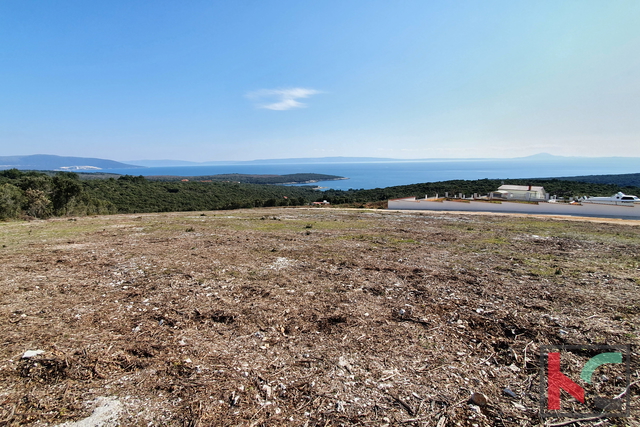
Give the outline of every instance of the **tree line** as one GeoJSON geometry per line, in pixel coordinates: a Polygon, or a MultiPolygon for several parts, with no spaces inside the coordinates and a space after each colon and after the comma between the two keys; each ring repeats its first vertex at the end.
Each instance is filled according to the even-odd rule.
{"type": "Polygon", "coordinates": [[[6,219],[23,217],[46,218],[54,216],[73,216],[116,213],[117,209],[113,204],[104,198],[96,197],[86,190],[85,187],[76,174],[68,172],[59,172],[54,175],[31,171],[25,172],[14,169],[0,171],[0,219],[6,219]]]}
{"type": "Polygon", "coordinates": [[[8,219],[24,217],[45,218],[56,216],[75,216],[120,213],[138,213],[207,210],[278,206],[294,206],[307,204],[319,197],[317,191],[310,187],[290,187],[274,185],[247,184],[234,182],[173,182],[151,181],[141,176],[123,175],[116,179],[112,177],[104,179],[81,180],[78,174],[71,172],[42,172],[11,169],[0,171],[0,219],[8,219]]]}

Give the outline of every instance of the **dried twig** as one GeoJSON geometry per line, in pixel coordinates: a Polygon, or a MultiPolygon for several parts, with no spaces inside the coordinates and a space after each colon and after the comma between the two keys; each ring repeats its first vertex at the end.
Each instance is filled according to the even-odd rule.
{"type": "Polygon", "coordinates": [[[523,358],[522,369],[524,370],[526,369],[527,359],[527,348],[530,347],[528,346],[534,342],[535,341],[530,341],[525,347],[523,353],[523,358]]]}
{"type": "Polygon", "coordinates": [[[559,427],[569,425],[574,423],[599,420],[604,417],[604,415],[600,415],[600,416],[591,417],[587,418],[583,418],[573,419],[557,423],[549,424],[545,424],[546,427],[559,427]]]}
{"type": "Polygon", "coordinates": [[[432,420],[434,418],[430,416],[426,416],[426,417],[413,418],[399,421],[401,423],[410,423],[415,422],[432,420]]]}
{"type": "Polygon", "coordinates": [[[615,399],[619,399],[623,396],[629,391],[631,387],[639,383],[640,383],[640,381],[635,381],[627,386],[623,392],[613,398],[615,399]]]}
{"type": "Polygon", "coordinates": [[[391,394],[391,393],[387,391],[387,394],[391,397],[405,409],[410,416],[415,416],[416,412],[412,406],[402,400],[399,396],[391,394]]]}

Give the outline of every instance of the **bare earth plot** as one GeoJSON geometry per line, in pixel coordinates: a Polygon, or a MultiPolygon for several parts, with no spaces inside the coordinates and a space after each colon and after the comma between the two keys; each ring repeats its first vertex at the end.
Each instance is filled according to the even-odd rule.
{"type": "MultiPolygon", "coordinates": [[[[637,222],[613,223],[506,216],[323,209],[260,209],[237,211],[107,216],[0,224],[0,425],[267,426],[365,426],[539,425],[539,347],[548,344],[632,344],[631,382],[639,380],[637,349],[640,306],[640,226],[637,222]],[[21,358],[27,350],[44,350],[37,356],[21,358]],[[483,397],[470,404],[471,393],[482,393],[483,397]]],[[[637,425],[638,385],[631,386],[632,417],[584,422],[580,425],[637,425]]],[[[597,373],[596,391],[606,394],[620,386],[621,377],[606,370],[597,373]]],[[[563,409],[580,409],[584,406],[563,392],[563,409]]],[[[579,369],[565,360],[562,371],[579,379],[579,369]]],[[[568,420],[559,418],[543,421],[551,424],[568,420]]]]}

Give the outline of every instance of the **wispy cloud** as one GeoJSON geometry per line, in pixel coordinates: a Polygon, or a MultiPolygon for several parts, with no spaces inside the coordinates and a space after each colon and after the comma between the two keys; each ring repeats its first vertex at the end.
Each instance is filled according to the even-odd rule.
{"type": "Polygon", "coordinates": [[[288,88],[286,89],[264,89],[247,93],[246,97],[253,100],[259,104],[255,105],[259,108],[282,111],[297,108],[303,108],[307,105],[297,100],[307,98],[313,95],[321,93],[321,91],[305,88],[288,88]]]}

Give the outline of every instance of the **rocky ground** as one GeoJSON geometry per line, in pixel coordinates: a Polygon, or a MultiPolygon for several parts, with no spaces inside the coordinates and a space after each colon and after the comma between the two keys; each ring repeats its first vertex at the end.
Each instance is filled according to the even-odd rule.
{"type": "MultiPolygon", "coordinates": [[[[632,222],[460,214],[299,208],[92,217],[0,223],[0,425],[265,426],[420,426],[615,425],[637,425],[639,365],[637,352],[640,287],[640,223],[632,222]],[[625,371],[618,365],[603,366],[594,373],[592,385],[581,383],[588,393],[585,406],[562,391],[562,411],[576,411],[578,415],[540,419],[540,352],[548,344],[631,344],[630,387],[625,394],[625,371]],[[631,417],[575,422],[579,414],[594,410],[593,396],[617,397],[631,400],[631,417]]],[[[580,370],[593,351],[562,352],[562,372],[580,383],[580,370]]]]}

